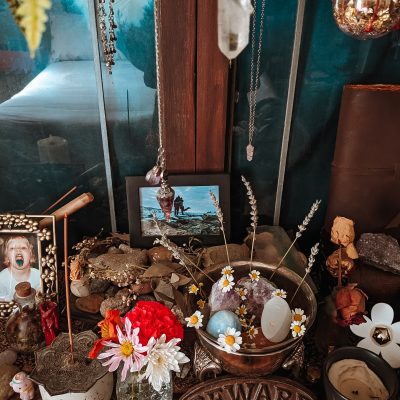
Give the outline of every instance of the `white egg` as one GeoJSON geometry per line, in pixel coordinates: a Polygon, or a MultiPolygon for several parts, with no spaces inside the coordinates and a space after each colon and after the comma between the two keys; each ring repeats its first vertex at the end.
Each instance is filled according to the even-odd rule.
{"type": "Polygon", "coordinates": [[[278,296],[275,296],[265,303],[261,318],[261,328],[264,335],[270,342],[277,343],[283,341],[288,335],[290,328],[292,316],[290,308],[286,300],[278,296]]]}

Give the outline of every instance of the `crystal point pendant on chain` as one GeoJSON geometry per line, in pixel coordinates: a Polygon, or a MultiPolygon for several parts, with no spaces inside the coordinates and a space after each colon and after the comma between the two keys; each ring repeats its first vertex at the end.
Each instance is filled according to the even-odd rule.
{"type": "Polygon", "coordinates": [[[247,161],[252,161],[254,154],[254,147],[253,145],[249,143],[246,148],[247,161]]]}
{"type": "Polygon", "coordinates": [[[147,172],[145,178],[148,183],[153,186],[157,185],[160,183],[161,179],[161,170],[160,166],[156,165],[154,167],[147,172]]]}
{"type": "Polygon", "coordinates": [[[175,193],[173,189],[171,188],[166,179],[162,175],[161,180],[161,185],[157,193],[156,197],[159,204],[167,222],[171,221],[170,220],[173,205],[175,193]]]}
{"type": "Polygon", "coordinates": [[[249,43],[249,35],[250,17],[253,12],[253,8],[250,0],[218,0],[218,45],[221,52],[230,60],[236,58],[249,43]]]}

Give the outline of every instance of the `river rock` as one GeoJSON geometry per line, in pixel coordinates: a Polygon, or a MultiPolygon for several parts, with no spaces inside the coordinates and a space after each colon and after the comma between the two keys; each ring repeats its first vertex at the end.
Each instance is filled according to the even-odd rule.
{"type": "Polygon", "coordinates": [[[272,293],[276,288],[272,283],[265,278],[261,277],[257,282],[253,282],[250,278],[244,277],[239,280],[237,284],[238,286],[246,288],[248,292],[247,295],[246,304],[248,315],[255,315],[255,319],[254,324],[260,327],[261,323],[261,317],[264,307],[265,303],[272,298],[272,293]]]}
{"type": "MultiPolygon", "coordinates": [[[[207,269],[211,269],[212,265],[216,265],[220,264],[227,263],[227,258],[225,245],[219,246],[207,247],[202,255],[202,262],[203,266],[207,269]]],[[[248,260],[250,255],[250,251],[246,244],[239,245],[237,244],[228,244],[228,248],[230,261],[241,260],[248,260]]]]}
{"type": "Polygon", "coordinates": [[[85,297],[90,295],[89,284],[82,280],[73,280],[70,285],[70,289],[73,294],[77,297],[79,298],[81,297],[85,297]]]}
{"type": "Polygon", "coordinates": [[[209,298],[209,305],[211,314],[223,310],[228,310],[234,312],[240,305],[241,301],[240,297],[236,291],[234,286],[230,291],[224,293],[218,286],[218,281],[212,285],[211,292],[209,298]]]}
{"type": "Polygon", "coordinates": [[[3,364],[5,365],[0,365],[0,400],[7,400],[14,395],[14,392],[9,383],[11,381],[15,374],[19,372],[19,370],[16,366],[8,364],[3,364]]]}
{"type": "Polygon", "coordinates": [[[110,282],[106,280],[98,279],[91,279],[89,285],[90,294],[99,293],[103,293],[107,290],[110,285],[110,282]]]}
{"type": "Polygon", "coordinates": [[[172,262],[173,256],[171,251],[166,248],[162,246],[156,246],[147,251],[151,264],[157,263],[168,262],[172,262]]]}
{"type": "Polygon", "coordinates": [[[96,314],[100,311],[100,307],[104,299],[103,295],[97,294],[91,294],[91,295],[84,297],[78,298],[75,303],[76,308],[84,312],[86,312],[92,314],[96,314]]]}
{"type": "Polygon", "coordinates": [[[17,359],[17,354],[14,350],[10,349],[8,349],[0,353],[0,366],[6,364],[7,364],[11,365],[15,363],[17,359]]]}
{"type": "Polygon", "coordinates": [[[104,318],[107,310],[111,310],[115,309],[119,310],[120,314],[124,314],[132,308],[133,304],[128,306],[126,303],[126,298],[128,298],[130,294],[129,289],[125,288],[118,291],[115,296],[106,299],[101,302],[100,309],[100,313],[104,318]]]}

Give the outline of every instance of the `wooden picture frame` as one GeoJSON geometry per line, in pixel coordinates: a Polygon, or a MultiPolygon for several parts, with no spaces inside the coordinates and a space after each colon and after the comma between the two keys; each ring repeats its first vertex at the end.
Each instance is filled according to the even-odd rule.
{"type": "Polygon", "coordinates": [[[6,318],[17,306],[14,300],[15,286],[18,282],[29,281],[32,287],[45,298],[57,301],[58,292],[55,220],[55,216],[0,214],[0,318],[6,318]]]}
{"type": "Polygon", "coordinates": [[[159,230],[151,217],[155,212],[163,233],[176,244],[181,245],[188,242],[191,237],[198,238],[204,245],[212,245],[223,244],[223,237],[213,204],[209,195],[209,190],[215,194],[220,204],[224,217],[224,228],[228,241],[230,234],[230,179],[228,174],[210,174],[206,175],[170,175],[167,181],[175,191],[175,199],[170,222],[166,221],[156,199],[156,193],[160,186],[150,186],[144,177],[126,177],[129,227],[131,247],[152,247],[155,239],[160,236],[159,230]],[[177,202],[179,196],[182,202],[177,202]]]}

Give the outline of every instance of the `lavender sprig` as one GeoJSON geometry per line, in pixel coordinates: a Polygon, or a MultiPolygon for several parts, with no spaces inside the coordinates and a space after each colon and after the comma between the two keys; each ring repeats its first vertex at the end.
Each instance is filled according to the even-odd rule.
{"type": "Polygon", "coordinates": [[[314,266],[315,260],[315,256],[318,254],[319,250],[318,245],[319,247],[319,243],[316,243],[311,249],[310,254],[308,258],[308,264],[306,268],[305,269],[305,273],[302,279],[295,292],[290,301],[291,304],[300,288],[305,280],[307,276],[311,271],[313,264],[314,266]]]}
{"type": "Polygon", "coordinates": [[[250,184],[244,177],[245,176],[241,176],[242,181],[246,188],[250,206],[251,206],[250,219],[251,217],[251,227],[253,228],[252,241],[250,257],[250,271],[252,271],[252,266],[254,247],[256,230],[258,221],[258,217],[257,202],[256,200],[250,184]]]}
{"type": "Polygon", "coordinates": [[[225,246],[228,264],[230,267],[230,261],[229,254],[226,237],[224,227],[224,223],[222,210],[220,206],[219,202],[216,198],[216,197],[212,191],[210,191],[209,194],[215,208],[217,217],[219,221],[220,225],[220,229],[222,232],[225,246]]]}
{"type": "Polygon", "coordinates": [[[298,230],[296,233],[295,238],[281,259],[278,265],[273,272],[270,277],[271,281],[273,277],[294,245],[298,239],[302,236],[303,232],[306,230],[308,225],[318,209],[320,204],[321,204],[321,200],[316,200],[312,205],[309,212],[308,213],[304,219],[301,225],[298,225],[298,230]]]}

